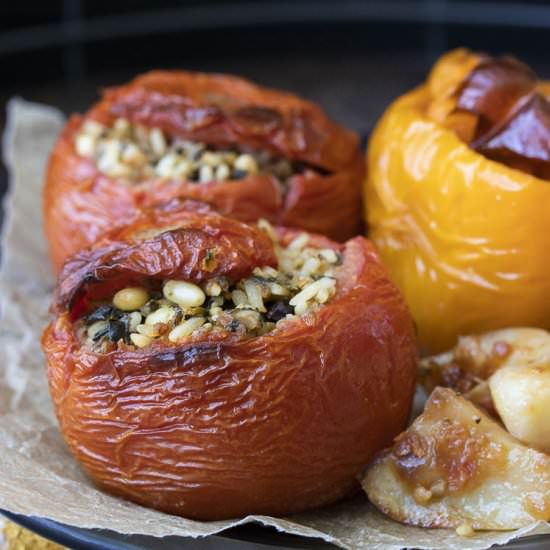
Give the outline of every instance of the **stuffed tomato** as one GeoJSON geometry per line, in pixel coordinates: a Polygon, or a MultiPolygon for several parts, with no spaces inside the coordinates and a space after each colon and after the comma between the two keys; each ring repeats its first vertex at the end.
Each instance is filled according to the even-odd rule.
{"type": "Polygon", "coordinates": [[[357,491],[357,476],[372,456],[405,427],[415,386],[415,343],[412,322],[403,301],[369,242],[361,236],[340,245],[320,235],[273,229],[265,220],[258,229],[207,211],[167,211],[144,214],[131,226],[111,232],[91,249],[76,254],[64,265],[52,308],[54,317],[43,336],[51,394],[60,426],[69,448],[98,486],[111,493],[163,511],[201,520],[231,518],[253,513],[279,515],[302,511],[333,502],[357,491]]]}
{"type": "Polygon", "coordinates": [[[44,219],[54,269],[58,270],[67,256],[91,244],[106,230],[133,220],[140,209],[165,202],[176,197],[206,202],[225,215],[249,222],[263,217],[276,224],[298,227],[342,241],[359,233],[361,229],[361,183],[364,165],[355,134],[328,119],[318,106],[290,94],[260,87],[236,77],[183,72],[156,71],[140,76],[127,85],[107,90],[102,99],[84,116],[72,116],[54,148],[49,164],[44,195],[44,219]]]}
{"type": "Polygon", "coordinates": [[[550,235],[546,228],[550,205],[550,105],[547,97],[548,85],[538,80],[529,68],[513,58],[493,58],[457,49],[445,55],[435,66],[427,82],[399,99],[387,110],[373,134],[369,147],[365,201],[370,236],[406,299],[418,328],[419,343],[424,353],[438,352],[454,345],[458,336],[512,326],[533,326],[550,329],[550,279],[547,274],[546,252],[550,246],[550,235]]]}

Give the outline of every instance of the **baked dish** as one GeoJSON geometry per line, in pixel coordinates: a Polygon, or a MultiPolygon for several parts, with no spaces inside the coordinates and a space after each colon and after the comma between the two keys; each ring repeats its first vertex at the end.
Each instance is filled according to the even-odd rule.
{"type": "Polygon", "coordinates": [[[295,230],[276,229],[263,219],[256,228],[193,204],[184,203],[144,212],[131,226],[110,231],[91,248],[78,253],[66,262],[55,295],[52,321],[43,336],[51,393],[60,426],[69,447],[98,485],[111,493],[169,513],[205,520],[240,517],[251,513],[279,515],[302,511],[336,501],[359,490],[357,476],[372,457],[406,426],[416,381],[416,348],[412,322],[402,299],[370,243],[361,236],[340,244],[327,238],[295,230]]]}
{"type": "Polygon", "coordinates": [[[408,429],[396,438],[393,446],[378,455],[363,481],[363,486],[371,501],[382,511],[398,521],[418,526],[456,528],[459,534],[469,536],[477,530],[507,530],[520,528],[539,520],[550,521],[550,360],[550,334],[540,329],[508,329],[471,337],[462,338],[453,350],[424,360],[419,365],[420,381],[428,392],[436,384],[423,412],[408,429]]]}
{"type": "Polygon", "coordinates": [[[237,77],[174,71],[154,71],[138,77],[127,85],[107,90],[100,101],[84,116],[71,116],[51,155],[44,192],[44,218],[52,263],[58,271],[66,257],[91,244],[106,230],[132,221],[141,209],[177,198],[201,200],[226,215],[245,221],[263,218],[275,224],[298,227],[342,241],[361,232],[361,183],[364,172],[364,163],[355,134],[330,120],[317,105],[290,94],[260,87],[237,77]]]}
{"type": "Polygon", "coordinates": [[[365,200],[370,236],[406,299],[418,328],[419,343],[423,354],[438,353],[455,345],[458,336],[513,326],[550,327],[549,301],[550,291],[546,252],[550,246],[546,220],[550,211],[550,105],[547,97],[548,85],[539,81],[528,67],[513,58],[493,58],[463,50],[456,50],[443,56],[436,64],[426,82],[391,104],[373,133],[368,152],[368,174],[365,200]]]}

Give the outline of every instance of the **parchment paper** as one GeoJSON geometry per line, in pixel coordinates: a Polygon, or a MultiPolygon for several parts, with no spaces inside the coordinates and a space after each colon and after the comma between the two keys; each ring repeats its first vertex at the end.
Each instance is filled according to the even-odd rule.
{"type": "Polygon", "coordinates": [[[250,516],[237,521],[197,522],[146,509],[98,491],[84,475],[68,452],[58,430],[49,399],[43,358],[39,344],[40,334],[47,321],[52,280],[47,259],[41,219],[41,185],[48,154],[64,121],[62,114],[55,109],[15,99],[8,106],[8,126],[4,139],[4,157],[10,172],[10,193],[4,206],[7,215],[3,238],[3,263],[0,275],[0,292],[3,318],[0,327],[0,508],[16,513],[43,517],[83,528],[109,529],[124,534],[139,534],[160,537],[171,535],[194,537],[210,535],[239,524],[258,522],[285,532],[323,539],[347,549],[397,549],[403,547],[480,549],[528,534],[550,534],[550,525],[545,523],[534,524],[517,532],[481,533],[470,539],[459,538],[453,531],[419,529],[400,525],[384,517],[371,507],[364,497],[312,513],[299,515],[284,520],[263,516],[250,516]]]}

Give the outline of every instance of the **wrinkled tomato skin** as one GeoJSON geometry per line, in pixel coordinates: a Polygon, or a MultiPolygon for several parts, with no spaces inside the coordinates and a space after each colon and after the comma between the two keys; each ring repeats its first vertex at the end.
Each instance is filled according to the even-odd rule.
{"type": "Polygon", "coordinates": [[[70,307],[77,296],[83,281],[97,283],[111,281],[111,288],[124,286],[125,282],[144,278],[167,279],[176,278],[201,282],[214,277],[225,277],[236,280],[249,276],[254,268],[259,265],[276,266],[277,260],[271,239],[260,228],[222,216],[211,210],[205,205],[191,200],[142,211],[132,225],[109,230],[90,248],[77,253],[67,260],[60,275],[55,293],[53,309],[59,311],[70,307]]]}
{"type": "MultiPolygon", "coordinates": [[[[47,359],[50,389],[59,422],[68,445],[98,486],[111,493],[166,512],[202,520],[234,518],[250,514],[282,515],[307,510],[337,501],[357,490],[357,477],[375,452],[386,446],[405,427],[414,391],[416,371],[416,347],[411,319],[403,301],[369,242],[360,236],[341,246],[323,237],[311,237],[311,244],[343,251],[343,263],[337,272],[337,294],[329,303],[308,314],[281,323],[269,334],[248,339],[209,337],[183,345],[161,344],[135,351],[118,350],[101,356],[79,346],[67,308],[58,302],[55,318],[45,331],[42,342],[47,359]]],[[[282,231],[282,239],[287,242],[296,232],[282,231]]]]}
{"type": "Polygon", "coordinates": [[[44,210],[45,228],[53,267],[57,273],[66,257],[90,245],[107,229],[132,222],[141,208],[163,203],[177,197],[207,202],[223,214],[245,221],[254,221],[263,217],[275,224],[301,228],[342,241],[361,232],[361,182],[364,175],[364,164],[355,134],[330,121],[318,107],[293,95],[260,88],[238,78],[178,72],[160,72],[156,71],[138,78],[128,85],[110,91],[86,116],[110,125],[118,115],[149,126],[157,126],[172,135],[220,146],[240,144],[266,149],[295,161],[304,162],[320,168],[324,173],[307,172],[290,178],[287,195],[276,178],[263,175],[250,176],[241,180],[200,184],[175,180],[147,179],[130,186],[101,174],[91,160],[77,155],[73,143],[74,137],[84,119],[72,116],[56,143],[50,158],[44,192],[44,210]]]}

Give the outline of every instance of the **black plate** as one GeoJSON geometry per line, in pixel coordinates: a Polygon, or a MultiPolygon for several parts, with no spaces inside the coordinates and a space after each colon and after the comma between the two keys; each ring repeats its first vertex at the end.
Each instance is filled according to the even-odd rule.
{"type": "Polygon", "coordinates": [[[337,547],[317,539],[311,539],[277,532],[275,529],[263,527],[259,525],[250,525],[233,528],[220,535],[197,539],[173,536],[161,538],[134,535],[128,536],[106,530],[91,530],[78,528],[61,524],[51,520],[37,517],[17,515],[4,511],[0,511],[6,518],[44,537],[74,550],[200,550],[271,550],[275,548],[286,549],[304,548],[314,550],[329,550],[337,547]]]}
{"type": "MultiPolygon", "coordinates": [[[[311,550],[330,550],[338,547],[320,540],[280,533],[273,529],[254,524],[230,529],[222,534],[199,539],[179,537],[170,537],[158,538],[146,536],[126,536],[107,530],[89,530],[68,526],[42,518],[17,515],[4,511],[0,511],[6,518],[46,538],[75,550],[184,550],[188,549],[199,550],[272,550],[276,548],[285,550],[299,548],[311,550]]],[[[505,545],[506,549],[523,550],[540,550],[550,548],[549,538],[545,536],[533,536],[505,545]]]]}

